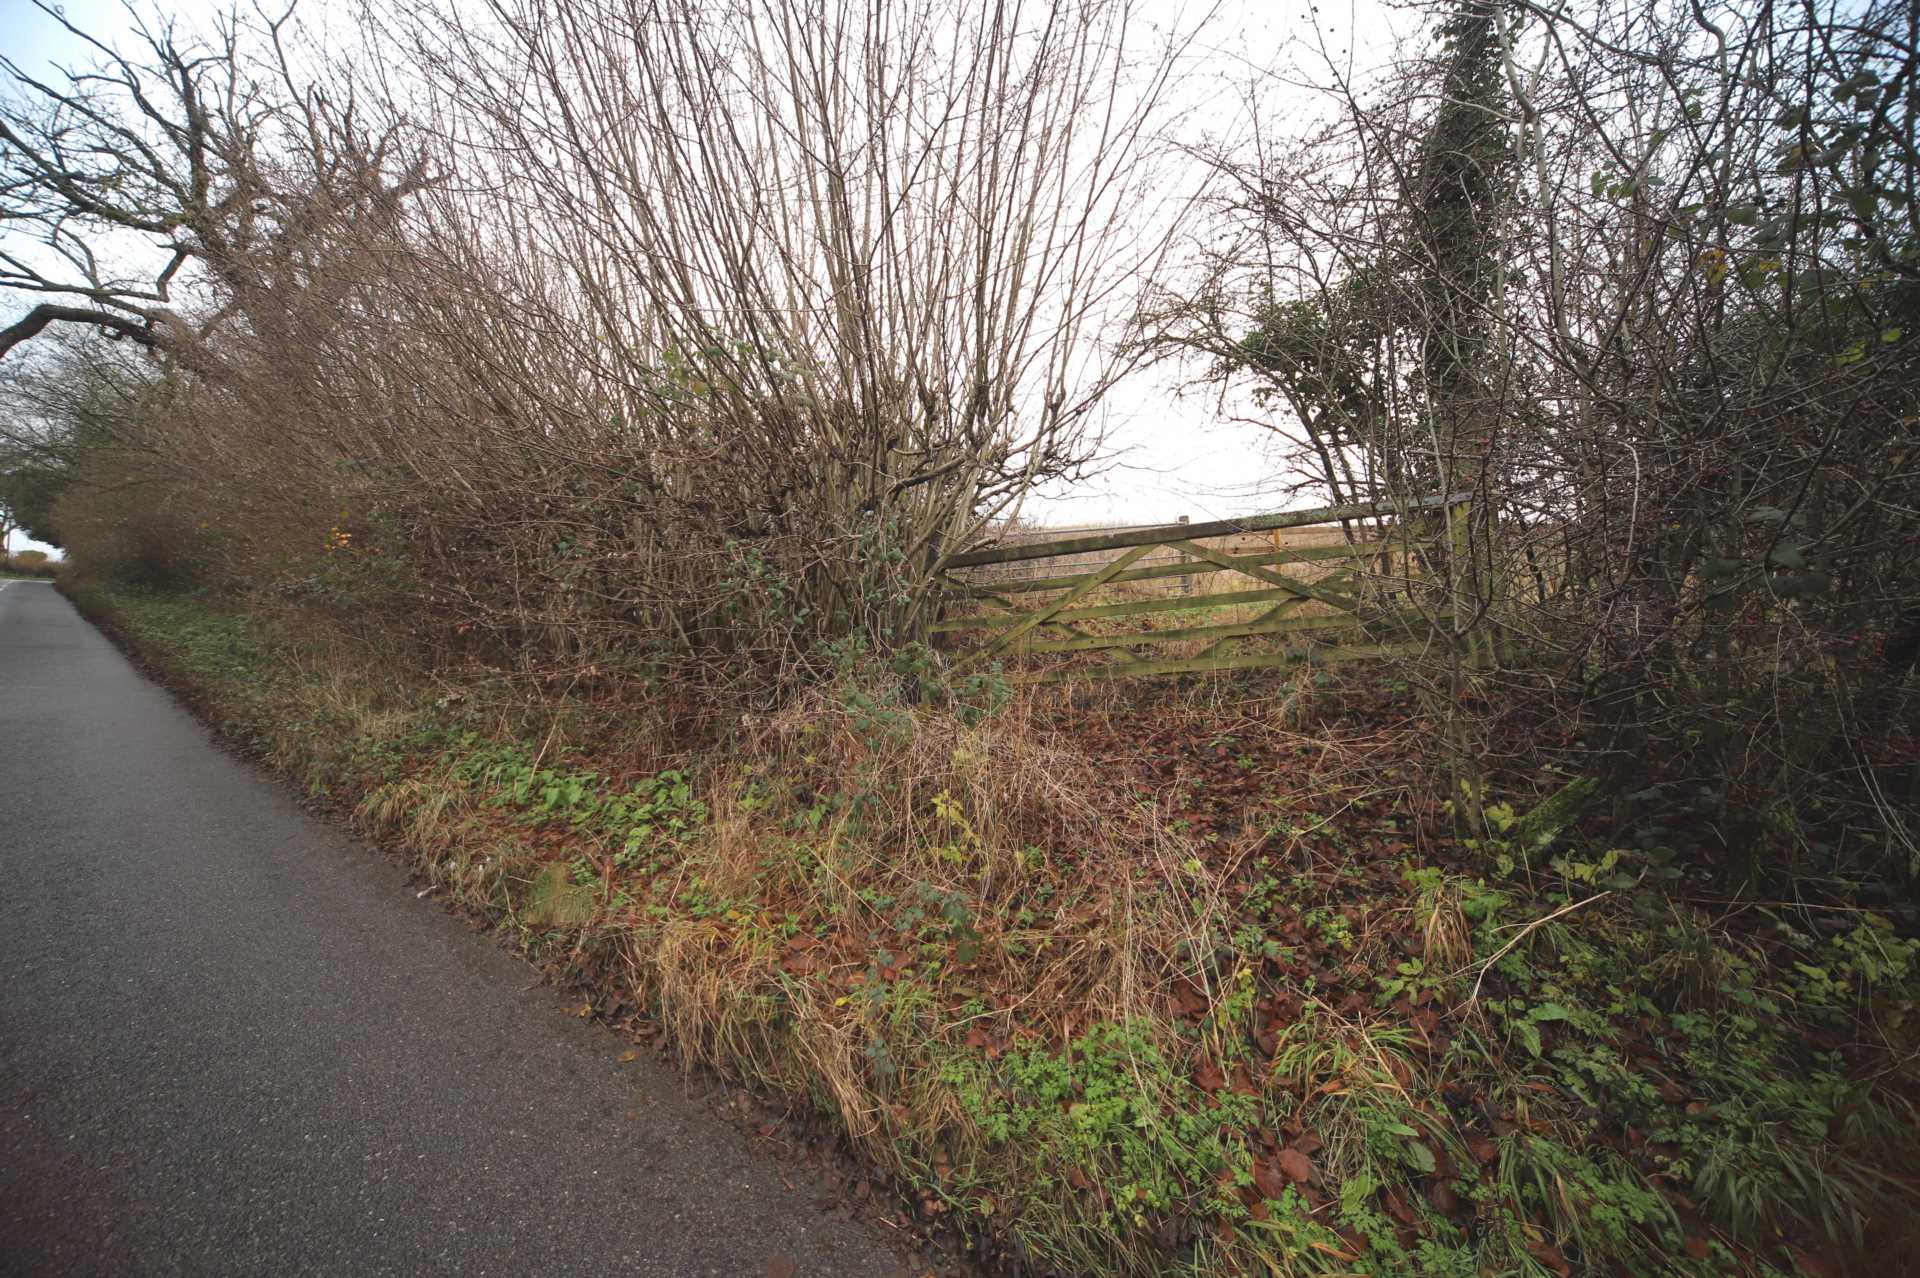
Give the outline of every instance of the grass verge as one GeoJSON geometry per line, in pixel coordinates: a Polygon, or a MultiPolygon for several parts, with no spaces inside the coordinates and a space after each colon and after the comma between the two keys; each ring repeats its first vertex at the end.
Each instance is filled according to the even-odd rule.
{"type": "Polygon", "coordinates": [[[850,656],[840,681],[770,720],[729,724],[706,749],[673,753],[668,705],[553,700],[533,711],[484,677],[433,686],[374,671],[206,600],[134,593],[63,583],[230,735],[311,792],[347,805],[361,830],[405,847],[422,873],[525,950],[656,1016],[685,1060],[817,1108],[912,1195],[913,1207],[1016,1268],[1066,1274],[1830,1274],[1903,1265],[1915,1238],[1916,922],[1900,903],[1715,903],[1657,839],[1593,842],[1564,831],[1581,779],[1543,776],[1484,797],[1490,836],[1457,841],[1420,763],[1432,727],[1382,689],[1320,681],[1018,697],[980,682],[938,708],[910,702],[898,673],[850,656]]]}

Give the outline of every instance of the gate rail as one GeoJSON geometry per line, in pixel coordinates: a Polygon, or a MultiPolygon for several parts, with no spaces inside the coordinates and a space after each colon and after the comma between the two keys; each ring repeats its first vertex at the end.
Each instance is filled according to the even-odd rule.
{"type": "Polygon", "coordinates": [[[931,627],[937,635],[984,631],[985,642],[962,659],[969,665],[1004,655],[1090,653],[1204,641],[1206,646],[1189,655],[1157,658],[1130,652],[1117,663],[1014,670],[1016,682],[1043,683],[1255,668],[1271,669],[1381,658],[1418,652],[1434,641],[1433,624],[1452,618],[1448,608],[1457,591],[1442,589],[1433,610],[1376,607],[1365,588],[1374,581],[1445,586],[1414,570],[1420,554],[1451,541],[1457,551],[1464,542],[1472,494],[1461,493],[1402,502],[1348,504],[1195,524],[1181,523],[975,549],[951,556],[941,566],[941,579],[954,601],[1000,611],[947,616],[931,627]],[[1383,539],[1335,546],[1290,548],[1240,555],[1202,544],[1204,539],[1392,517],[1397,525],[1383,539]],[[1252,604],[1270,605],[1249,619],[1120,631],[1089,631],[1081,624],[1175,612],[1208,612],[1252,604]],[[978,570],[994,566],[1117,551],[1117,556],[1089,571],[1003,581],[983,577],[978,570]],[[1293,651],[1235,650],[1240,640],[1357,631],[1361,642],[1314,644],[1293,651]],[[1184,595],[1103,602],[1089,599],[1106,587],[1183,578],[1184,595]],[[1259,588],[1192,595],[1194,579],[1236,573],[1259,584],[1259,588]],[[1275,569],[1291,564],[1334,564],[1332,571],[1310,582],[1275,569]],[[1391,561],[1398,553],[1405,571],[1390,578],[1366,573],[1369,560],[1391,561]],[[1414,515],[1443,513],[1432,535],[1416,539],[1414,515]],[[1179,553],[1183,561],[1134,567],[1138,560],[1161,548],[1179,553]],[[1058,591],[1036,606],[1015,596],[1058,591]],[[1297,616],[1310,603],[1331,611],[1297,616]]]}

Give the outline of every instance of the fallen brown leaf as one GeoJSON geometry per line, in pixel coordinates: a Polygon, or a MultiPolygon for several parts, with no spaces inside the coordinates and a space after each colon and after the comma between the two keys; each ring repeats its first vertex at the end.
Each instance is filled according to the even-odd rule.
{"type": "Polygon", "coordinates": [[[1545,1265],[1562,1278],[1567,1278],[1571,1271],[1569,1263],[1557,1247],[1543,1241],[1528,1241],[1527,1246],[1528,1253],[1536,1260],[1545,1265]]]}
{"type": "Polygon", "coordinates": [[[1296,1184],[1304,1184],[1312,1174],[1312,1164],[1307,1155],[1294,1146],[1289,1146],[1280,1150],[1276,1156],[1276,1162],[1282,1172],[1296,1184]]]}

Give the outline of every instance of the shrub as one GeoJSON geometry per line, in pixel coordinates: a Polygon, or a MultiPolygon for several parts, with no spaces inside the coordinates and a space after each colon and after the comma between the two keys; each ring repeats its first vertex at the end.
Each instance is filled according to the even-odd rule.
{"type": "Polygon", "coordinates": [[[18,576],[50,579],[56,576],[60,566],[45,553],[37,550],[22,550],[9,555],[0,566],[6,574],[18,576]]]}

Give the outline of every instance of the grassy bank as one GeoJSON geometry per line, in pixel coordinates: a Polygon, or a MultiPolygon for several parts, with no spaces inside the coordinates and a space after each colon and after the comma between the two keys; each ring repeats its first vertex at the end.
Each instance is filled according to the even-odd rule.
{"type": "Polygon", "coordinates": [[[699,747],[676,749],[669,698],[620,691],[532,696],[486,676],[435,685],[364,667],[208,599],[123,592],[69,580],[61,587],[120,634],[234,740],[309,791],[347,804],[363,832],[405,846],[423,875],[541,961],[560,964],[658,1019],[686,1060],[818,1107],[915,1202],[1010,1263],[1066,1274],[1843,1274],[1874,1253],[1894,1273],[1915,1244],[1916,947],[1910,906],[1825,883],[1821,900],[1729,902],[1687,868],[1682,835],[1580,810],[1586,780],[1544,761],[1483,797],[1495,836],[1462,842],[1421,761],[1433,728],[1381,681],[1117,687],[1096,694],[1016,695],[987,678],[931,699],[906,695],[909,673],[849,653],[839,680],[776,716],[708,727],[699,747]]]}

